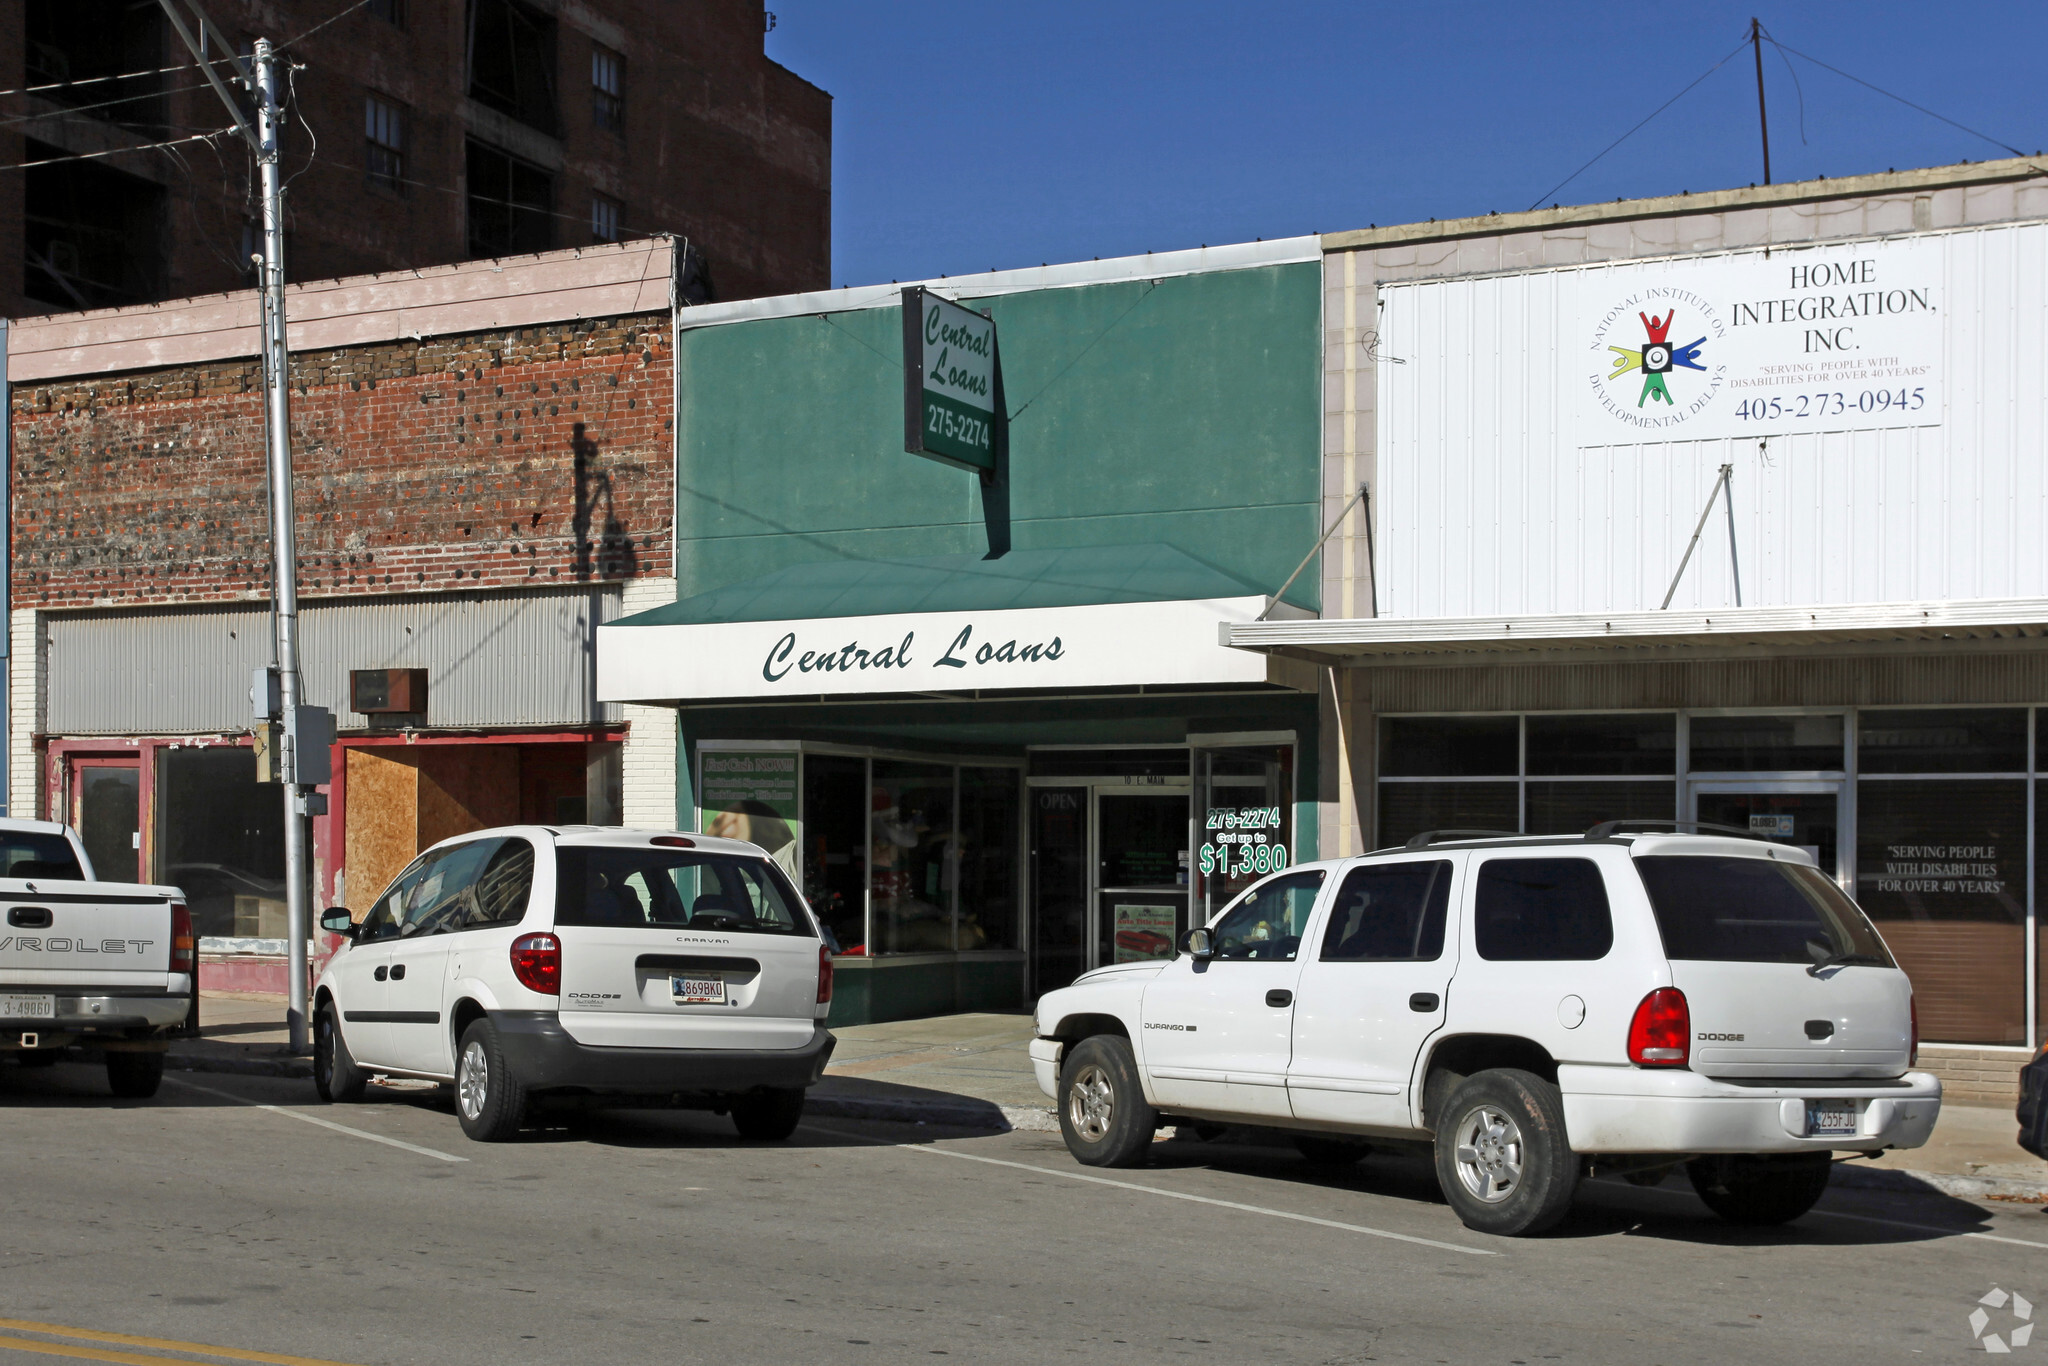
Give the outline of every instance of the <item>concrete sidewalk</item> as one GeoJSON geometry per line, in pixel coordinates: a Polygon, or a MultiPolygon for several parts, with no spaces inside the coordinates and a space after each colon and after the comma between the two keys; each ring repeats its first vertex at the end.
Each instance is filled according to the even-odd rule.
{"type": "MultiPolygon", "coordinates": [[[[837,1028],[833,1063],[806,1107],[811,1114],[979,1128],[1057,1131],[1056,1115],[1034,1080],[1026,1049],[1033,1030],[1029,1014],[960,1014],[921,1020],[837,1028]]],[[[2048,1204],[2048,1164],[2018,1148],[2012,1108],[1946,1103],[1931,1141],[1924,1147],[1844,1164],[1836,1174],[1842,1184],[1910,1189],[1930,1186],[1952,1195],[2048,1204]]],[[[172,1068],[308,1078],[311,1062],[287,1055],[283,997],[208,992],[202,1000],[202,1038],[174,1044],[168,1063],[172,1068]]]]}

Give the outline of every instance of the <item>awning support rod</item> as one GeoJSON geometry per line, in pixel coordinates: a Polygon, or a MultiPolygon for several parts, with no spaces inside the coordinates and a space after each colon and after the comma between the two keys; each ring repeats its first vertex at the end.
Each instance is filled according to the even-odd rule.
{"type": "Polygon", "coordinates": [[[1255,620],[1263,621],[1284,596],[1285,592],[1306,568],[1351,510],[1367,493],[1367,486],[1362,485],[1334,518],[1305,557],[1273,596],[1266,608],[1255,620]]]}
{"type": "MultiPolygon", "coordinates": [[[[1720,468],[1718,477],[1703,508],[1702,513],[1659,610],[1668,609],[1700,538],[1716,498],[1721,494],[1723,486],[1731,481],[1733,464],[1724,464],[1720,468]]],[[[1733,547],[1732,491],[1729,506],[1731,545],[1731,554],[1733,547]]],[[[1737,592],[1739,606],[1739,586],[1737,592]]]]}

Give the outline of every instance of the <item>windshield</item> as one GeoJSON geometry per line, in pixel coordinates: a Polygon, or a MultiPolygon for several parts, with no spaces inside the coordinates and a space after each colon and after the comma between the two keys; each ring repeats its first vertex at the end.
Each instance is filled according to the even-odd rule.
{"type": "Polygon", "coordinates": [[[70,842],[63,835],[18,831],[0,832],[0,876],[26,879],[83,880],[84,875],[70,842]]]}
{"type": "Polygon", "coordinates": [[[1812,963],[1823,961],[1896,967],[1873,925],[1839,887],[1815,868],[1760,858],[1702,855],[1694,856],[1647,856],[1633,860],[1649,893],[1668,958],[1676,960],[1812,963]]]}
{"type": "Polygon", "coordinates": [[[558,846],[557,925],[675,928],[813,936],[810,919],[781,871],[768,860],[657,847],[558,846]]]}

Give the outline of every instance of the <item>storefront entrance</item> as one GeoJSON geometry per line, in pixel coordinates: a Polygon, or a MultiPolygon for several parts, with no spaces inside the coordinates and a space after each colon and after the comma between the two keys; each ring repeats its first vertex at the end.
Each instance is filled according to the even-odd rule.
{"type": "Polygon", "coordinates": [[[1170,956],[1181,931],[1187,927],[1190,863],[1190,782],[1160,779],[1141,786],[1123,781],[1034,787],[1032,840],[1036,942],[1034,994],[1064,986],[1081,972],[1104,964],[1170,956]]]}
{"type": "Polygon", "coordinates": [[[1692,784],[1692,820],[1742,829],[1805,849],[1829,876],[1846,880],[1846,872],[1841,863],[1838,835],[1843,783],[1835,781],[1738,781],[1700,782],[1692,784]]]}

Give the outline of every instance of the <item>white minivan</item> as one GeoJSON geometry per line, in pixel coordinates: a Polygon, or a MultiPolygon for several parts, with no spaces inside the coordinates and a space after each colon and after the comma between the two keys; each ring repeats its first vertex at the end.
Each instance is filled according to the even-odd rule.
{"type": "Polygon", "coordinates": [[[832,963],[816,921],[781,869],[756,845],[698,834],[525,826],[478,831],[434,845],[400,873],[359,923],[342,907],[325,912],[321,927],[348,939],[319,978],[313,1000],[316,1086],[326,1101],[356,1101],[372,1074],[453,1081],[460,1125],[474,1140],[506,1140],[523,1126],[533,1097],[670,1103],[728,1113],[745,1138],[786,1139],[801,1117],[806,1088],[820,1078],[835,1043],[824,1025],[832,989],[832,963]]]}

